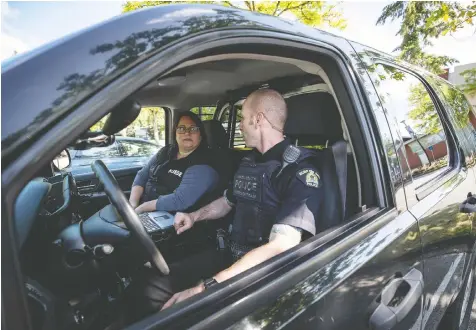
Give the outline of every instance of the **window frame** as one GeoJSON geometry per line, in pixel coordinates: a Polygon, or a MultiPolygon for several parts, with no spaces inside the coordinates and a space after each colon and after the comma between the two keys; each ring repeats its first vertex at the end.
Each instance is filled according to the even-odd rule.
{"type": "MultiPolygon", "coordinates": [[[[416,70],[401,65],[396,63],[380,59],[374,59],[373,63],[376,65],[382,65],[391,67],[413,76],[414,77],[423,84],[432,101],[443,128],[446,137],[448,153],[448,165],[445,171],[443,171],[434,177],[423,183],[419,186],[414,188],[415,196],[419,202],[456,175],[458,175],[460,166],[454,166],[460,163],[460,155],[456,147],[455,137],[452,126],[449,122],[445,112],[443,104],[431,85],[425,80],[422,74],[416,70]]],[[[377,86],[376,91],[380,98],[380,92],[377,86]]]]}

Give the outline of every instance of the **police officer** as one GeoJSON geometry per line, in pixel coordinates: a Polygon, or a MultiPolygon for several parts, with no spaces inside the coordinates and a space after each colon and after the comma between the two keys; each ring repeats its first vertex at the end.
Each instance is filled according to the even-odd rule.
{"type": "Polygon", "coordinates": [[[234,208],[236,209],[231,228],[230,247],[232,258],[223,262],[216,250],[206,252],[183,261],[177,269],[171,268],[170,277],[147,276],[135,292],[135,300],[142,296],[142,303],[136,304],[143,312],[146,308],[150,312],[165,308],[203,291],[216,284],[224,281],[299,244],[304,237],[315,235],[315,223],[323,193],[321,179],[315,165],[315,155],[310,151],[292,146],[289,140],[284,137],[283,130],[287,115],[287,109],[285,101],[279,93],[270,89],[262,89],[254,92],[248,96],[243,105],[240,127],[247,146],[255,148],[250,155],[243,159],[236,173],[231,187],[227,189],[222,197],[192,213],[176,213],[174,225],[178,235],[189,229],[197,222],[222,218],[234,208]],[[187,289],[186,283],[190,285],[196,284],[187,289]]]}
{"type": "Polygon", "coordinates": [[[132,187],[129,201],[138,213],[148,212],[159,210],[172,212],[177,211],[192,211],[208,203],[219,195],[217,191],[221,182],[219,171],[212,162],[206,140],[202,122],[194,113],[187,111],[179,114],[175,120],[174,130],[176,137],[175,142],[162,148],[137,174],[132,187]]]}

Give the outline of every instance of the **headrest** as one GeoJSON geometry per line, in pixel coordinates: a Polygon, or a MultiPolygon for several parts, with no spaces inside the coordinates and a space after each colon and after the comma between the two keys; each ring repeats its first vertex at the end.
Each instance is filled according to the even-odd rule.
{"type": "Polygon", "coordinates": [[[286,135],[292,138],[308,137],[314,137],[319,140],[323,140],[324,144],[326,140],[335,141],[343,138],[343,134],[340,115],[334,99],[330,93],[322,92],[303,94],[290,97],[286,101],[288,108],[288,118],[285,125],[284,131],[286,135]]]}
{"type": "Polygon", "coordinates": [[[217,120],[207,120],[202,122],[203,124],[207,138],[209,147],[214,148],[228,148],[228,137],[224,128],[221,122],[217,120]]]}

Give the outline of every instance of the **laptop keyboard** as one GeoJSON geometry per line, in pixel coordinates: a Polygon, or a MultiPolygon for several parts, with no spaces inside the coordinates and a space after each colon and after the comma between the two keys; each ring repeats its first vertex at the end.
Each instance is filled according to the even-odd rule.
{"type": "Polygon", "coordinates": [[[152,232],[157,231],[162,229],[149,217],[147,213],[143,213],[139,215],[139,219],[140,219],[147,232],[152,232]]]}

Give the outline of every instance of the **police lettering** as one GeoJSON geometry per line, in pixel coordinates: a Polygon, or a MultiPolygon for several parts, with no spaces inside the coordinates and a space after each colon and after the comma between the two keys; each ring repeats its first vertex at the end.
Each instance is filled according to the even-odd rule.
{"type": "Polygon", "coordinates": [[[257,198],[257,194],[259,187],[259,182],[256,176],[243,174],[239,174],[235,176],[234,185],[234,193],[235,195],[255,200],[257,198]]]}
{"type": "Polygon", "coordinates": [[[179,177],[183,177],[182,176],[183,173],[177,170],[169,169],[168,173],[171,173],[179,177]]]}
{"type": "Polygon", "coordinates": [[[236,180],[235,183],[235,188],[242,190],[249,191],[256,191],[257,185],[257,183],[255,182],[246,181],[240,180],[236,180]]]}

